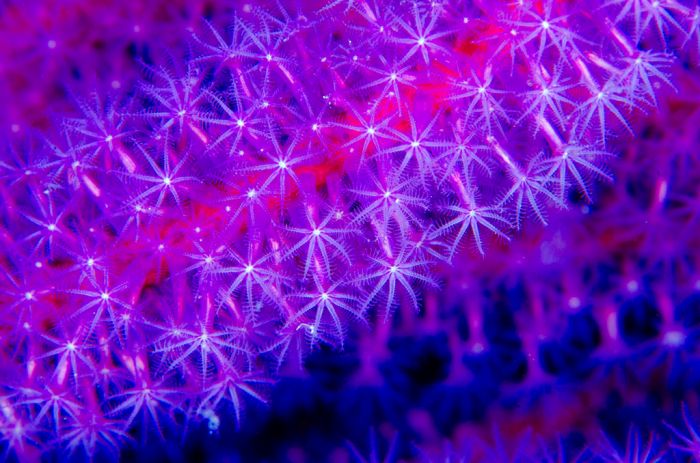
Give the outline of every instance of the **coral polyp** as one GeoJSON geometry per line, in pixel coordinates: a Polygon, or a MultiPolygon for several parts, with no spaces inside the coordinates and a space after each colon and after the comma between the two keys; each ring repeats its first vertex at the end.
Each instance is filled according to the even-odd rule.
{"type": "Polygon", "coordinates": [[[694,452],[698,308],[697,115],[698,6],[688,1],[458,1],[396,0],[217,2],[37,2],[10,2],[0,7],[0,92],[3,97],[0,178],[0,449],[8,460],[206,459],[224,456],[245,461],[366,461],[500,461],[660,461],[694,452]],[[179,458],[168,446],[180,442],[179,458]]]}

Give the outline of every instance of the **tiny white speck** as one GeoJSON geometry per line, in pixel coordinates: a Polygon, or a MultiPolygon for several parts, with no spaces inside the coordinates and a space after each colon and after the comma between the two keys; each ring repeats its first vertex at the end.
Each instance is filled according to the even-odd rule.
{"type": "Polygon", "coordinates": [[[669,331],[663,338],[663,344],[670,347],[676,347],[680,346],[684,343],[686,338],[683,332],[675,331],[669,331]]]}

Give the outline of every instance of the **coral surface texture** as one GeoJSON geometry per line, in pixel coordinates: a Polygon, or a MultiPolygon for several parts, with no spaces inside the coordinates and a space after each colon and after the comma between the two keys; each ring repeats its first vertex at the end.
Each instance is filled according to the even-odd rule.
{"type": "Polygon", "coordinates": [[[700,4],[691,0],[0,0],[0,462],[568,463],[700,462],[700,4]]]}

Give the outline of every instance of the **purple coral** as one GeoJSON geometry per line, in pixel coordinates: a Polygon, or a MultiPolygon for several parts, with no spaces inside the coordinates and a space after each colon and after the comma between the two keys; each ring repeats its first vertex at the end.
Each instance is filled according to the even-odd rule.
{"type": "MultiPolygon", "coordinates": [[[[272,380],[297,371],[309,352],[345,347],[370,322],[380,337],[393,320],[419,316],[437,324],[439,288],[448,290],[440,305],[468,294],[479,273],[474,266],[520,273],[533,229],[556,221],[578,220],[557,211],[596,204],[595,181],[614,181],[609,165],[675,91],[697,34],[697,8],[674,1],[547,2],[537,2],[278,2],[225,5],[191,3],[187,18],[162,21],[123,14],[105,29],[126,54],[113,53],[109,76],[84,77],[91,67],[66,57],[77,50],[75,32],[58,24],[46,44],[31,30],[3,46],[4,63],[28,47],[40,54],[63,53],[46,77],[73,90],[55,96],[36,82],[34,90],[8,79],[4,92],[33,95],[28,101],[42,100],[52,117],[28,118],[32,105],[12,107],[2,119],[11,121],[0,161],[2,266],[0,327],[4,351],[0,427],[7,455],[30,459],[46,452],[98,459],[150,436],[172,438],[197,421],[216,431],[227,415],[240,427],[245,406],[266,401],[272,380]],[[157,38],[174,36],[168,47],[157,38]]],[[[537,385],[547,377],[536,365],[538,342],[556,335],[550,324],[581,306],[581,288],[566,288],[568,309],[549,314],[534,302],[530,319],[520,321],[528,384],[537,385]]],[[[635,299],[603,320],[605,352],[616,357],[626,346],[650,340],[642,303],[635,299]]],[[[484,325],[477,310],[466,308],[470,333],[466,364],[500,342],[492,333],[478,333],[484,325]]],[[[564,253],[554,237],[540,248],[543,257],[586,261],[575,251],[564,253]]],[[[5,15],[23,16],[23,6],[8,5],[5,15]]],[[[89,2],[75,1],[74,9],[91,11],[89,2]]],[[[499,379],[519,377],[516,365],[499,379]]],[[[635,294],[640,284],[631,278],[627,287],[635,294]]],[[[52,3],[31,7],[48,12],[52,3]]],[[[544,306],[559,295],[538,300],[544,306]]]]}

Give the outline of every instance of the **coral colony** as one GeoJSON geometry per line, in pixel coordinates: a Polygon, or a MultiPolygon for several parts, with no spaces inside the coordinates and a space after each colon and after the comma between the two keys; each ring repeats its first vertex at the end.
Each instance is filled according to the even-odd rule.
{"type": "Polygon", "coordinates": [[[0,124],[0,459],[9,461],[472,462],[687,462],[700,460],[700,156],[700,9],[695,0],[365,0],[173,1],[9,0],[0,5],[0,124]]]}

